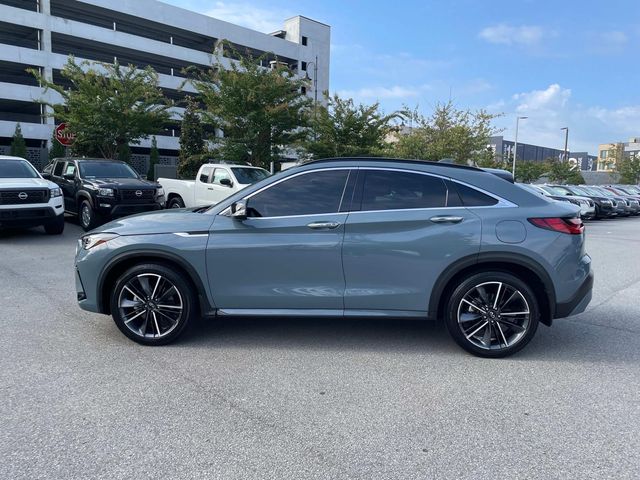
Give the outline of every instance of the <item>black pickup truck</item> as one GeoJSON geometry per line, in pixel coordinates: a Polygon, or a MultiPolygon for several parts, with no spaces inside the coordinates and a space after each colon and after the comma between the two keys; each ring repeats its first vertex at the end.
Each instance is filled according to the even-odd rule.
{"type": "Polygon", "coordinates": [[[78,216],[80,224],[86,232],[110,219],[163,208],[165,203],[164,192],[159,184],[143,179],[125,162],[105,159],[71,158],[54,159],[43,171],[43,177],[56,183],[63,192],[66,212],[78,216]]]}

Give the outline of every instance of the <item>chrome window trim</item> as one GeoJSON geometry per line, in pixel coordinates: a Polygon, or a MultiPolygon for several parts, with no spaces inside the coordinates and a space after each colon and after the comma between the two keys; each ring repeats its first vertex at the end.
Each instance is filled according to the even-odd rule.
{"type": "MultiPolygon", "coordinates": [[[[338,211],[340,209],[348,183],[350,174],[352,170],[355,170],[359,167],[326,167],[328,168],[317,169],[300,172],[283,178],[256,191],[243,198],[242,200],[247,201],[254,196],[283,182],[302,175],[324,171],[343,170],[349,170],[338,207],[338,211]]],[[[255,219],[292,218],[305,217],[321,215],[333,215],[346,214],[349,212],[341,212],[331,212],[308,214],[283,216],[261,217],[249,217],[255,219]]],[[[217,215],[231,216],[231,205],[230,205],[217,215]]]]}
{"type": "MultiPolygon", "coordinates": [[[[378,212],[391,211],[414,210],[450,209],[461,208],[471,209],[498,208],[510,208],[517,207],[517,205],[497,195],[469,183],[450,177],[430,172],[425,172],[417,170],[405,169],[390,167],[356,167],[360,170],[371,170],[396,171],[406,173],[415,173],[439,178],[444,181],[449,181],[460,184],[477,191],[497,200],[496,205],[482,206],[466,206],[462,205],[458,206],[429,207],[402,209],[398,209],[355,211],[352,212],[378,212]]],[[[448,188],[447,190],[447,202],[448,204],[448,188]]]]}
{"type": "MultiPolygon", "coordinates": [[[[268,217],[250,217],[255,219],[292,218],[307,217],[321,215],[343,215],[353,213],[369,213],[392,212],[433,210],[450,209],[461,209],[514,208],[519,206],[497,195],[476,186],[463,181],[442,175],[424,171],[392,167],[370,167],[358,166],[342,167],[330,167],[305,171],[297,173],[279,180],[260,189],[243,198],[245,201],[266,190],[285,181],[301,175],[323,171],[338,170],[363,170],[390,171],[425,175],[456,183],[475,190],[497,200],[497,204],[485,206],[450,206],[395,209],[371,210],[350,210],[346,212],[334,212],[311,214],[268,217]]],[[[231,216],[231,205],[218,214],[220,215],[231,216]]],[[[346,179],[344,188],[339,207],[339,209],[344,198],[344,193],[348,184],[350,172],[346,179]]],[[[448,203],[448,188],[447,191],[446,203],[448,203]]]]}

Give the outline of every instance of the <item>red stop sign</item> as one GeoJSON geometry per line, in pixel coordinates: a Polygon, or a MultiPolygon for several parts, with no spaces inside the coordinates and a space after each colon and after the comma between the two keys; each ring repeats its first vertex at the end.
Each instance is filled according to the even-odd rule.
{"type": "Polygon", "coordinates": [[[75,140],[75,135],[68,131],[66,123],[62,123],[55,127],[55,137],[58,141],[58,142],[67,147],[72,146],[75,140]]]}

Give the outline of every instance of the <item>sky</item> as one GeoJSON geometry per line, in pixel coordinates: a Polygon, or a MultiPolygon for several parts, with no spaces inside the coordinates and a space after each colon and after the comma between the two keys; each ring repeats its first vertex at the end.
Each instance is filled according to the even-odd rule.
{"type": "Polygon", "coordinates": [[[520,124],[518,141],[559,148],[564,146],[564,127],[569,127],[569,150],[597,154],[597,145],[640,136],[640,0],[566,0],[562,2],[546,0],[369,0],[288,0],[163,0],[169,3],[267,33],[280,29],[285,19],[300,14],[331,25],[331,91],[368,104],[378,101],[385,112],[389,113],[406,105],[428,115],[437,103],[452,99],[458,108],[483,109],[503,116],[493,122],[506,138],[513,140],[517,116],[528,116],[520,124]]]}

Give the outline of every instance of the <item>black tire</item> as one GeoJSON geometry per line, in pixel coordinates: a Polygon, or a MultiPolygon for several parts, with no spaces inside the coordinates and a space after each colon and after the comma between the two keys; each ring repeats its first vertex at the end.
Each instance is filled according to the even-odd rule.
{"type": "Polygon", "coordinates": [[[111,314],[118,328],[130,339],[140,344],[154,346],[163,345],[173,342],[187,330],[197,312],[197,302],[192,284],[184,274],[165,265],[149,263],[137,265],[129,269],[117,279],[111,293],[110,302],[111,314]],[[176,308],[179,300],[180,310],[176,308]],[[159,276],[163,280],[156,280],[159,276]]]}
{"type": "Polygon", "coordinates": [[[526,346],[534,336],[538,326],[540,312],[537,298],[532,289],[518,277],[505,272],[491,271],[474,274],[461,280],[452,293],[447,303],[445,323],[453,339],[463,348],[469,352],[480,357],[495,358],[505,357],[514,354],[526,346]],[[518,311],[527,311],[528,315],[513,315],[518,311]],[[469,305],[468,300],[472,300],[473,306],[469,305]]]}
{"type": "Polygon", "coordinates": [[[185,208],[185,205],[181,197],[177,196],[174,196],[168,203],[167,208],[171,209],[174,208],[185,208]]]}
{"type": "Polygon", "coordinates": [[[59,214],[55,219],[48,223],[43,226],[45,231],[49,235],[61,235],[64,231],[65,225],[65,221],[64,214],[59,214]]]}
{"type": "Polygon", "coordinates": [[[99,215],[92,207],[88,200],[83,200],[80,205],[78,212],[78,220],[80,225],[84,231],[89,231],[95,228],[101,224],[101,220],[99,215]]]}

